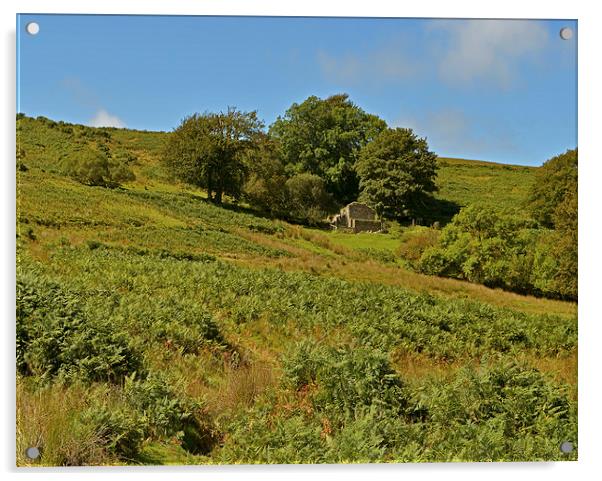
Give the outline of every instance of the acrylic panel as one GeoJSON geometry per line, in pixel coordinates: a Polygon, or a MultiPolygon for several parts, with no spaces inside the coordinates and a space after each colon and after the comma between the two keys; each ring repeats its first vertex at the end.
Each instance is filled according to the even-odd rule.
{"type": "Polygon", "coordinates": [[[463,462],[577,460],[577,20],[550,20],[62,15],[17,15],[17,94],[16,461],[18,466],[463,462]]]}

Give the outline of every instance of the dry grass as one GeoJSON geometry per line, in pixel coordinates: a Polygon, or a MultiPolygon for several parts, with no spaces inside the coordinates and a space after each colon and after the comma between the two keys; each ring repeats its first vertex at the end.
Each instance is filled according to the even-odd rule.
{"type": "Polygon", "coordinates": [[[227,367],[223,374],[222,384],[215,389],[208,398],[208,406],[210,410],[217,413],[225,411],[235,411],[242,408],[250,407],[258,397],[268,388],[274,384],[275,377],[275,371],[271,366],[258,363],[238,368],[227,367]]]}
{"type": "Polygon", "coordinates": [[[86,407],[86,399],[90,399],[90,387],[82,387],[74,386],[67,388],[57,385],[40,389],[29,389],[22,381],[17,383],[16,438],[16,466],[33,466],[40,465],[63,466],[115,464],[115,460],[110,458],[93,429],[79,422],[78,416],[86,407]],[[31,460],[24,454],[28,447],[39,447],[42,457],[38,460],[31,460]]]}
{"type": "Polygon", "coordinates": [[[520,357],[530,365],[541,372],[545,372],[553,376],[557,382],[571,386],[576,393],[578,378],[578,356],[577,349],[552,357],[537,357],[529,353],[525,353],[520,357]]]}
{"type": "Polygon", "coordinates": [[[436,360],[426,355],[418,353],[405,351],[397,351],[392,356],[392,365],[399,374],[401,378],[412,381],[427,377],[434,377],[440,379],[444,379],[450,377],[459,369],[466,366],[467,364],[478,365],[479,360],[461,359],[450,361],[436,360]]]}
{"type": "MultiPolygon", "coordinates": [[[[434,377],[440,379],[450,378],[460,369],[469,365],[475,367],[481,365],[481,360],[477,358],[460,358],[453,361],[447,361],[437,360],[423,354],[411,352],[398,352],[393,353],[392,360],[392,365],[402,378],[411,381],[418,380],[425,377],[434,377]]],[[[578,369],[577,349],[569,352],[565,352],[555,356],[540,357],[530,352],[523,352],[517,355],[517,362],[524,362],[533,368],[554,378],[558,383],[568,386],[571,395],[575,400],[577,393],[578,369]]]]}

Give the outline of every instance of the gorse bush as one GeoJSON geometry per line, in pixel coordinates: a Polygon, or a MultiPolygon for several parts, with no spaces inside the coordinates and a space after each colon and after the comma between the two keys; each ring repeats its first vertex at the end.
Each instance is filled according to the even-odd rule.
{"type": "Polygon", "coordinates": [[[56,377],[66,380],[77,379],[88,381],[106,381],[117,382],[126,375],[141,368],[141,356],[131,345],[126,334],[115,329],[115,326],[96,319],[90,319],[80,307],[78,298],[74,294],[64,291],[57,285],[42,277],[30,274],[21,274],[17,281],[17,368],[20,373],[34,375],[44,379],[56,377]]]}

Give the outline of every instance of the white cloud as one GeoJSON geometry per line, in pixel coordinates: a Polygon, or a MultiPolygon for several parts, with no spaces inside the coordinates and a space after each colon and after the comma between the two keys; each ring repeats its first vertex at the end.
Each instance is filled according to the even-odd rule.
{"type": "Polygon", "coordinates": [[[99,109],[94,117],[89,121],[89,125],[93,127],[114,127],[121,128],[125,127],[125,123],[118,117],[110,114],[104,109],[99,109]]]}
{"type": "Polygon", "coordinates": [[[458,85],[471,84],[478,80],[492,81],[504,88],[508,88],[517,80],[519,63],[524,60],[531,60],[544,49],[549,39],[549,34],[541,22],[526,20],[452,20],[448,21],[434,21],[429,25],[432,32],[442,31],[444,35],[439,49],[433,48],[434,55],[438,57],[438,66],[439,74],[444,81],[458,85]]]}
{"type": "Polygon", "coordinates": [[[432,20],[425,25],[424,35],[418,34],[412,37],[407,34],[400,34],[369,50],[352,52],[337,56],[324,50],[317,52],[317,59],[323,74],[332,81],[356,84],[370,84],[375,85],[405,81],[409,79],[422,80],[438,77],[444,83],[455,86],[470,86],[480,82],[486,82],[505,89],[515,85],[520,78],[521,62],[541,62],[541,54],[549,42],[549,34],[542,22],[533,20],[432,20]]]}

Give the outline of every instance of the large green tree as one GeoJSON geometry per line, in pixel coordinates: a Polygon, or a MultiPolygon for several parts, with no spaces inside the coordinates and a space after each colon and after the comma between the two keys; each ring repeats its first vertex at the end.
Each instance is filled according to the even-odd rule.
{"type": "Polygon", "coordinates": [[[246,160],[249,170],[249,174],[243,189],[243,196],[250,204],[273,216],[285,217],[288,211],[289,198],[286,187],[287,178],[284,166],[280,158],[278,146],[266,134],[259,138],[257,148],[247,151],[246,160]]]}
{"type": "Polygon", "coordinates": [[[283,160],[289,176],[302,173],[309,173],[320,176],[325,182],[327,191],[332,194],[337,202],[344,204],[356,199],[359,192],[359,182],[354,168],[360,148],[368,143],[386,128],[386,123],[376,116],[367,113],[350,101],[347,94],[337,94],[323,100],[313,95],[300,104],[294,103],[286,112],[284,116],[278,118],[270,128],[270,135],[279,141],[281,147],[283,160]]]}
{"type": "Polygon", "coordinates": [[[437,156],[429,150],[426,140],[415,135],[411,129],[396,128],[385,130],[374,140],[362,148],[356,167],[360,179],[361,199],[372,205],[380,216],[392,219],[401,219],[410,215],[419,206],[426,195],[436,191],[437,156]]]}
{"type": "Polygon", "coordinates": [[[185,118],[179,126],[170,134],[164,153],[164,160],[176,176],[184,181],[198,186],[207,190],[209,199],[220,204],[224,193],[239,198],[248,170],[245,160],[247,151],[255,148],[262,133],[263,123],[258,118],[256,112],[242,112],[234,108],[228,108],[227,112],[194,114],[185,118]]]}
{"type": "Polygon", "coordinates": [[[542,249],[545,253],[544,260],[537,271],[541,273],[541,290],[550,292],[567,299],[577,300],[578,274],[578,149],[573,149],[547,160],[538,171],[529,199],[529,204],[532,216],[544,226],[555,229],[542,249]]]}
{"type": "Polygon", "coordinates": [[[558,206],[563,203],[567,195],[576,195],[577,189],[578,167],[578,153],[577,149],[573,149],[547,160],[538,170],[536,174],[535,179],[529,198],[529,206],[533,216],[537,220],[543,225],[547,227],[554,227],[554,213],[558,206]]]}

